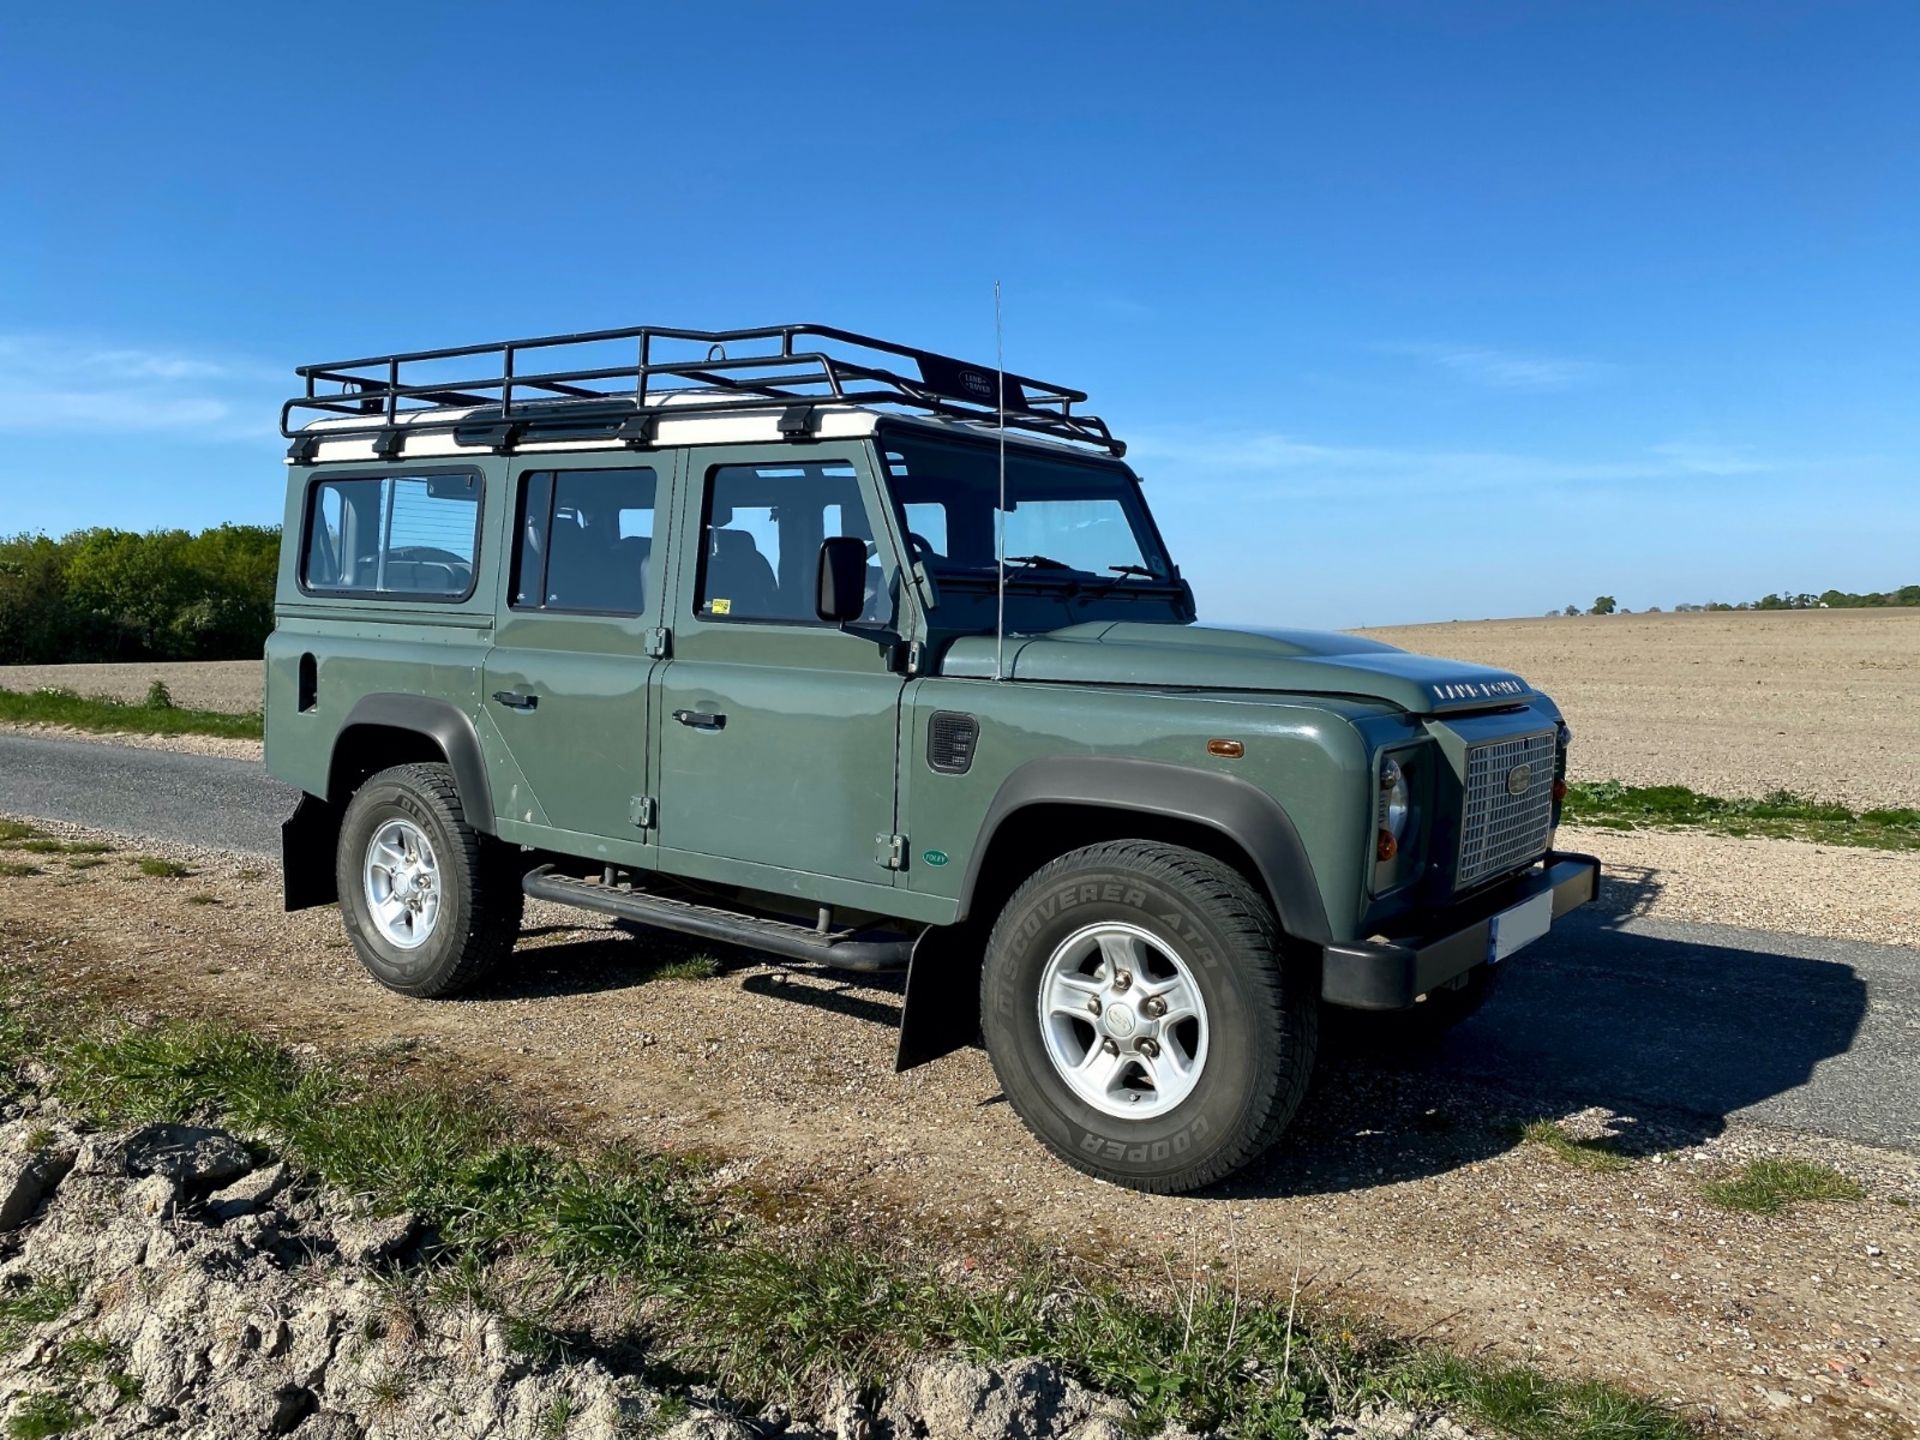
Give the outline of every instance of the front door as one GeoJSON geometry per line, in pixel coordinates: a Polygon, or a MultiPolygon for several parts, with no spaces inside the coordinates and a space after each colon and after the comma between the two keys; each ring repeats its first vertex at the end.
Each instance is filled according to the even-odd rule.
{"type": "Polygon", "coordinates": [[[481,709],[496,812],[505,838],[631,861],[650,837],[646,825],[649,678],[656,661],[649,654],[649,634],[658,626],[664,578],[653,549],[655,509],[669,494],[667,463],[636,464],[633,456],[577,456],[517,460],[511,467],[510,567],[496,624],[495,645],[486,662],[481,709]]]}
{"type": "Polygon", "coordinates": [[[880,514],[877,480],[857,446],[689,450],[677,572],[672,658],[661,668],[658,697],[660,840],[663,851],[739,862],[730,866],[662,863],[750,885],[823,898],[852,891],[807,882],[807,875],[888,887],[894,877],[876,848],[894,829],[896,740],[903,683],[880,632],[894,622],[895,561],[880,514]],[[855,535],[871,544],[867,614],[846,630],[816,618],[817,570],[821,541],[836,535],[855,535]]]}

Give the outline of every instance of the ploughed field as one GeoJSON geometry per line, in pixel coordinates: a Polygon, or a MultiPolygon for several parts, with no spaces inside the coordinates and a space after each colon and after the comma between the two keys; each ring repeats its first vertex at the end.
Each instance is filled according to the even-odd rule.
{"type": "Polygon", "coordinates": [[[259,661],[200,662],[0,666],[0,690],[29,691],[45,687],[66,689],[85,696],[140,702],[154,680],[164,683],[178,707],[242,714],[262,709],[264,685],[263,668],[259,661]]]}
{"type": "MultiPolygon", "coordinates": [[[[1574,779],[1687,785],[1706,794],[1755,798],[1782,789],[1859,808],[1920,806],[1920,610],[1672,614],[1463,622],[1375,629],[1359,632],[1405,648],[1512,669],[1554,696],[1575,728],[1574,779]]],[[[0,688],[23,690],[47,685],[137,702],[156,678],[165,682],[179,706],[236,712],[258,710],[262,691],[261,666],[246,662],[0,667],[0,688]]]]}
{"type": "Polygon", "coordinates": [[[1911,610],[1696,613],[1464,622],[1367,630],[1361,633],[1404,648],[1512,669],[1554,697],[1574,728],[1573,779],[1685,785],[1714,796],[1757,797],[1782,789],[1863,809],[1920,805],[1920,609],[1911,610]]]}

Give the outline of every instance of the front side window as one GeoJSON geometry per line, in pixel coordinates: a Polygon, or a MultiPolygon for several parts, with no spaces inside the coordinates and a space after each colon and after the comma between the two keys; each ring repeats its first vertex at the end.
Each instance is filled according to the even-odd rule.
{"type": "Polygon", "coordinates": [[[315,483],[309,507],[302,576],[307,589],[347,594],[429,598],[439,600],[464,599],[473,592],[480,508],[480,477],[470,472],[331,479],[315,483]]]}
{"type": "Polygon", "coordinates": [[[853,466],[844,460],[784,464],[720,466],[710,471],[706,487],[701,571],[695,603],[702,619],[817,624],[818,559],[822,542],[829,537],[854,536],[870,547],[864,623],[884,623],[893,613],[892,597],[883,577],[875,536],[853,466]]]}
{"type": "MultiPolygon", "coordinates": [[[[1048,586],[1163,586],[1175,584],[1173,568],[1152,527],[1134,477],[1119,465],[1009,447],[1006,459],[1005,554],[1009,583],[1048,586]]],[[[994,447],[897,436],[886,443],[888,484],[914,558],[940,577],[960,581],[995,581],[1000,487],[1000,459],[994,447]]]]}
{"type": "Polygon", "coordinates": [[[651,468],[538,471],[523,477],[517,513],[518,536],[511,601],[513,608],[597,612],[630,615],[645,614],[658,477],[651,468]]]}

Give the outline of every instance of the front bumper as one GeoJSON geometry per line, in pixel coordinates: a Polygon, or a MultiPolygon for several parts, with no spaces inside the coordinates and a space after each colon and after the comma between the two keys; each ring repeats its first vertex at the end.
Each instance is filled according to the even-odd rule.
{"type": "Polygon", "coordinates": [[[1584,855],[1550,852],[1542,863],[1450,909],[1426,917],[1427,930],[1418,936],[1326,945],[1324,949],[1322,996],[1328,1003],[1367,1010],[1405,1009],[1420,997],[1491,959],[1495,916],[1550,891],[1553,920],[1598,897],[1600,870],[1598,859],[1584,855]]]}

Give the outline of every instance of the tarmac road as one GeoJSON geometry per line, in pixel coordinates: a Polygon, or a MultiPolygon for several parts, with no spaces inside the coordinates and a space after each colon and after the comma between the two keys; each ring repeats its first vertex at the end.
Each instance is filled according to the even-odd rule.
{"type": "MultiPolygon", "coordinates": [[[[1674,1116],[1693,1117],[1708,1136],[1724,1117],[1911,1150],[1920,1148],[1920,952],[1910,949],[1637,917],[1630,885],[1613,883],[1602,903],[1568,917],[1546,938],[1508,962],[1499,995],[1426,1063],[1436,1077],[1463,1073],[1533,1093],[1601,1105],[1623,1115],[1657,1111],[1669,1127],[1674,1116]]],[[[0,735],[0,813],[68,821],[177,844],[276,857],[279,826],[296,795],[249,762],[35,737],[0,735]]]]}

